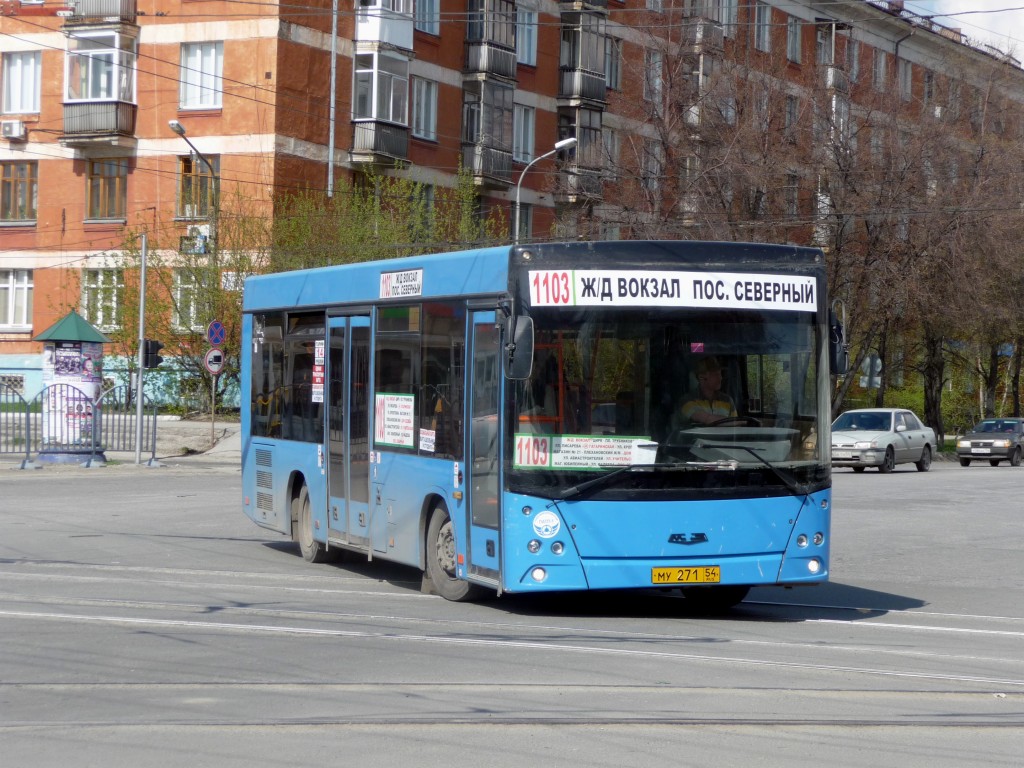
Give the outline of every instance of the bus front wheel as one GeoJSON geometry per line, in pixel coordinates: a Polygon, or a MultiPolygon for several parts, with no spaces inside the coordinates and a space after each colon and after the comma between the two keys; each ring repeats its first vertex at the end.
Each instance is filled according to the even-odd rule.
{"type": "Polygon", "coordinates": [[[447,600],[459,602],[479,599],[484,593],[482,587],[456,578],[456,547],[454,527],[447,509],[442,504],[432,511],[427,533],[426,546],[426,570],[435,592],[447,600]]]}
{"type": "Polygon", "coordinates": [[[297,541],[302,555],[305,560],[312,563],[320,563],[328,560],[326,545],[314,539],[310,500],[307,485],[302,485],[299,494],[292,500],[293,510],[293,540],[297,541]]]}

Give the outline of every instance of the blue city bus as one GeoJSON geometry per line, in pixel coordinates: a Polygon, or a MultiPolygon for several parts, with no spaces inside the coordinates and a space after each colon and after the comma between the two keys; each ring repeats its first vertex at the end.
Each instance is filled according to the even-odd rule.
{"type": "Polygon", "coordinates": [[[824,255],[817,249],[762,244],[666,241],[530,243],[248,277],[245,283],[242,370],[242,476],[245,513],[259,525],[291,537],[306,560],[317,562],[345,552],[407,564],[423,571],[424,588],[453,601],[492,595],[599,589],[677,589],[701,608],[723,608],[741,602],[753,585],[817,585],[828,578],[830,535],[830,370],[843,365],[842,330],[828,309],[824,255]],[[717,390],[703,395],[722,410],[711,423],[694,422],[692,402],[711,381],[717,390]]]}

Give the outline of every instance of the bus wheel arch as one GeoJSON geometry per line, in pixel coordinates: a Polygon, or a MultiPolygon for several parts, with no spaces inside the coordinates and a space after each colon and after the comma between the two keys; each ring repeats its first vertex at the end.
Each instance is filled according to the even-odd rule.
{"type": "Polygon", "coordinates": [[[480,599],[486,592],[482,587],[456,577],[456,566],[457,550],[455,538],[455,530],[446,504],[436,496],[429,508],[424,547],[425,569],[424,589],[428,589],[450,601],[465,602],[480,599]]]}
{"type": "Polygon", "coordinates": [[[291,524],[291,540],[299,545],[300,552],[304,560],[313,563],[327,562],[328,557],[326,545],[314,539],[312,512],[308,487],[304,477],[301,473],[295,472],[289,480],[289,489],[291,524]]]}

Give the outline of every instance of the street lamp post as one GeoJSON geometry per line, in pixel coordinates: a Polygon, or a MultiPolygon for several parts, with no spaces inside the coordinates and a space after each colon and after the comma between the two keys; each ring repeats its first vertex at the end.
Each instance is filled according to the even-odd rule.
{"type": "Polygon", "coordinates": [[[513,240],[514,244],[518,244],[520,236],[520,199],[521,187],[523,179],[526,174],[534,164],[563,150],[571,148],[577,144],[577,137],[571,137],[556,142],[553,149],[535,158],[524,167],[519,176],[516,188],[514,211],[514,229],[513,240]]]}
{"type": "Polygon", "coordinates": [[[212,223],[210,235],[211,241],[215,243],[214,230],[216,226],[216,218],[218,211],[218,204],[219,186],[217,173],[210,162],[207,157],[200,152],[187,136],[185,127],[177,120],[171,119],[168,123],[171,130],[182,138],[188,145],[192,151],[203,163],[209,171],[211,180],[212,190],[211,201],[212,209],[211,221],[212,223]]]}

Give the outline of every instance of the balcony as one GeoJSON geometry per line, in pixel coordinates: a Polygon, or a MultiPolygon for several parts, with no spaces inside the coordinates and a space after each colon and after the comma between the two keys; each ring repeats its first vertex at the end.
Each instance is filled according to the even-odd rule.
{"type": "Polygon", "coordinates": [[[512,152],[483,144],[464,144],[462,156],[463,166],[474,178],[474,182],[479,186],[490,188],[503,189],[511,185],[512,177],[512,152]]]}
{"type": "Polygon", "coordinates": [[[359,43],[372,43],[388,45],[407,50],[413,50],[414,24],[411,0],[373,0],[375,1],[357,3],[356,28],[355,40],[359,43]]]}
{"type": "Polygon", "coordinates": [[[607,11],[608,4],[606,0],[560,0],[558,4],[560,13],[592,11],[607,11]]]}
{"type": "Polygon", "coordinates": [[[480,40],[478,41],[467,41],[466,48],[466,72],[471,73],[479,73],[506,78],[511,80],[515,79],[517,64],[515,51],[497,44],[492,41],[480,40]]]}
{"type": "Polygon", "coordinates": [[[606,86],[604,74],[591,72],[579,69],[562,68],[560,72],[559,91],[558,98],[577,100],[584,99],[589,101],[604,102],[606,97],[606,86]]]}
{"type": "Polygon", "coordinates": [[[603,186],[604,176],[602,171],[570,163],[562,166],[558,175],[554,192],[554,198],[557,204],[569,204],[599,201],[603,198],[603,186]]]}
{"type": "Polygon", "coordinates": [[[378,121],[360,121],[354,123],[353,147],[350,154],[351,161],[355,163],[383,165],[393,165],[396,161],[408,159],[409,131],[407,127],[378,121]]]}
{"type": "Polygon", "coordinates": [[[683,28],[684,40],[684,45],[690,48],[693,53],[717,53],[724,50],[724,31],[721,24],[704,19],[695,19],[687,22],[683,28]]]}
{"type": "Polygon", "coordinates": [[[64,20],[64,27],[91,24],[115,24],[119,23],[136,24],[136,0],[76,0],[69,4],[72,9],[72,15],[64,20]]]}
{"type": "Polygon", "coordinates": [[[63,108],[63,134],[59,140],[64,146],[83,147],[99,144],[119,143],[118,138],[134,138],[135,131],[137,108],[136,104],[120,101],[84,102],[64,103],[63,108]]]}
{"type": "Polygon", "coordinates": [[[821,75],[823,86],[827,89],[847,93],[849,92],[850,86],[848,74],[844,70],[837,66],[833,65],[824,65],[821,71],[821,75]]]}

